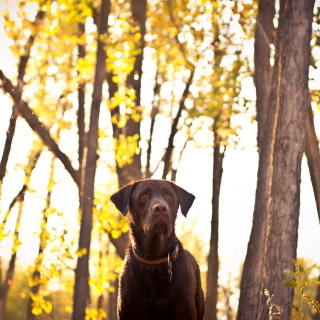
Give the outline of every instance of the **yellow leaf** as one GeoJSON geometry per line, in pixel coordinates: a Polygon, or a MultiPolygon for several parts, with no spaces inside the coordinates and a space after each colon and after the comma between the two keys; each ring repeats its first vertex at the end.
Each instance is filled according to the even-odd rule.
{"type": "Polygon", "coordinates": [[[45,313],[50,314],[52,310],[52,303],[50,301],[42,300],[41,302],[41,306],[45,313]]]}
{"type": "Polygon", "coordinates": [[[66,312],[71,313],[73,312],[73,308],[70,306],[66,306],[65,309],[66,312]]]}
{"type": "Polygon", "coordinates": [[[33,308],[32,309],[32,313],[36,315],[38,315],[42,314],[42,310],[41,307],[37,306],[33,308]]]}
{"type": "Polygon", "coordinates": [[[117,230],[112,230],[111,233],[112,238],[116,239],[121,235],[121,231],[117,230]]]}

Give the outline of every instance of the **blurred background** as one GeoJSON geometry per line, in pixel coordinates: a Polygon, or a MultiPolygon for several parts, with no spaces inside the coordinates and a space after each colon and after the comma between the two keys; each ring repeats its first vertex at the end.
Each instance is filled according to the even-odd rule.
{"type": "MultiPolygon", "coordinates": [[[[257,180],[258,158],[256,108],[256,92],[253,78],[254,66],[254,37],[258,3],[253,0],[175,0],[137,0],[40,0],[36,1],[0,0],[0,160],[0,276],[0,319],[12,320],[53,318],[57,320],[84,319],[74,315],[75,282],[87,279],[84,285],[85,319],[116,319],[115,312],[117,282],[123,259],[128,228],[127,222],[109,200],[111,194],[132,180],[151,178],[171,180],[195,195],[196,199],[186,219],[180,214],[176,222],[177,234],[184,245],[196,258],[201,268],[203,287],[207,290],[208,257],[213,237],[217,239],[219,274],[217,292],[217,319],[235,319],[238,303],[241,274],[251,230],[257,180]],[[213,184],[214,171],[218,180],[213,184]],[[213,224],[217,229],[212,237],[213,224]]],[[[306,158],[302,157],[301,204],[297,253],[300,261],[309,265],[320,261],[320,228],[315,199],[306,158]]],[[[309,81],[316,134],[320,136],[319,90],[320,84],[319,13],[316,1],[312,40],[312,61],[309,71],[309,81]]],[[[274,63],[274,45],[270,44],[271,51],[270,64],[274,63]]],[[[273,21],[277,27],[277,12],[273,21]]]]}

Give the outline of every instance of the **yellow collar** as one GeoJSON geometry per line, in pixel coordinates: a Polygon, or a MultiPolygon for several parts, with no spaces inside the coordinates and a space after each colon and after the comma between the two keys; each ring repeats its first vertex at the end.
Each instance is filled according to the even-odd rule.
{"type": "Polygon", "coordinates": [[[162,264],[167,262],[170,267],[171,265],[171,261],[173,261],[177,258],[178,254],[178,245],[177,243],[174,250],[171,254],[169,253],[168,252],[168,256],[164,258],[156,260],[151,260],[144,258],[140,257],[136,252],[132,246],[132,248],[134,255],[139,261],[145,264],[154,266],[157,265],[162,264]]]}

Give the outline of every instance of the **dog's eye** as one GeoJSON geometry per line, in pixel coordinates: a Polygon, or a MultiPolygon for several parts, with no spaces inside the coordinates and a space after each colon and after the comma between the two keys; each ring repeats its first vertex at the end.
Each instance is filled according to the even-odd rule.
{"type": "Polygon", "coordinates": [[[142,194],[140,197],[140,199],[147,199],[148,197],[148,195],[146,194],[142,194]]]}
{"type": "Polygon", "coordinates": [[[168,194],[167,194],[164,196],[168,199],[171,199],[172,197],[172,195],[168,194]]]}

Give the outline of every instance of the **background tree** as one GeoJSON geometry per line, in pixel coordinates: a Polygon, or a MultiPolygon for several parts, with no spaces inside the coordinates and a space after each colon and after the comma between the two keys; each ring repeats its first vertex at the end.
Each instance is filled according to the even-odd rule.
{"type": "MultiPolygon", "coordinates": [[[[241,98],[242,80],[250,75],[251,61],[246,52],[252,36],[252,24],[257,6],[240,1],[152,1],[146,7],[146,1],[84,1],[24,2],[17,0],[10,9],[4,11],[5,30],[11,41],[11,50],[16,68],[0,70],[0,85],[7,101],[11,98],[13,108],[8,115],[8,132],[0,168],[2,194],[0,205],[7,211],[13,199],[25,198],[20,228],[28,228],[24,216],[30,217],[30,203],[32,203],[33,237],[30,245],[34,253],[26,273],[33,291],[23,287],[20,298],[30,307],[30,317],[42,313],[49,313],[53,303],[52,317],[69,319],[72,311],[72,294],[78,303],[77,294],[82,293],[81,307],[74,304],[74,317],[97,319],[115,317],[115,307],[117,280],[125,248],[127,225],[109,201],[109,195],[132,178],[159,177],[180,181],[180,165],[195,146],[213,149],[213,185],[211,239],[209,244],[208,273],[203,242],[196,238],[190,241],[190,250],[197,255],[201,266],[203,282],[207,292],[207,318],[217,318],[227,309],[230,318],[230,290],[218,284],[219,192],[221,184],[224,155],[236,144],[239,131],[235,124],[237,117],[246,112],[252,103],[241,98]],[[16,171],[22,177],[33,159],[32,147],[26,141],[44,141],[39,162],[26,186],[22,181],[13,177],[16,171]],[[225,296],[226,309],[217,310],[217,301],[225,296]],[[23,161],[14,157],[19,139],[23,161]],[[65,311],[58,297],[61,292],[65,300],[65,311]],[[50,173],[53,184],[43,185],[50,173]],[[51,172],[52,159],[48,152],[54,153],[54,170],[51,172]],[[17,190],[9,194],[13,180],[17,190]]],[[[256,67],[255,82],[259,92],[257,106],[258,114],[260,158],[269,161],[266,156],[272,148],[262,142],[264,126],[273,126],[274,118],[263,124],[266,101],[261,92],[271,90],[266,79],[271,78],[270,45],[273,41],[272,6],[261,1],[256,32],[256,67]],[[265,19],[271,23],[267,31],[265,19]]],[[[264,263],[266,243],[253,241],[253,234],[247,255],[260,248],[252,268],[246,261],[245,270],[257,270],[253,276],[244,270],[239,314],[246,319],[258,310],[258,300],[262,275],[259,263],[264,263]],[[254,294],[250,291],[252,284],[257,285],[254,294]]],[[[260,180],[270,176],[271,169],[261,164],[254,222],[262,225],[255,229],[261,238],[265,235],[267,215],[257,213],[269,200],[270,188],[260,180]]],[[[312,156],[315,173],[319,155],[317,141],[313,130],[312,156]]],[[[15,279],[1,283],[16,297],[15,279]]],[[[20,274],[19,254],[23,252],[27,242],[23,240],[17,248],[18,278],[20,274]]],[[[11,226],[12,214],[8,217],[3,213],[3,225],[11,226]]],[[[2,275],[11,270],[5,262],[1,265],[2,275]]],[[[1,245],[10,250],[6,237],[1,245]]],[[[11,299],[6,310],[12,315],[11,299]]],[[[312,92],[312,100],[316,101],[318,93],[312,92]]],[[[186,233],[191,239],[191,223],[186,233]]]]}
{"type": "MultiPolygon", "coordinates": [[[[304,150],[306,109],[309,101],[308,80],[308,73],[310,58],[310,43],[314,1],[290,3],[280,2],[279,29],[276,49],[277,53],[273,82],[273,86],[271,90],[270,101],[275,101],[274,105],[276,121],[272,136],[274,147],[273,155],[271,160],[272,166],[270,206],[267,211],[270,216],[268,224],[268,232],[266,258],[266,278],[264,287],[275,294],[274,302],[281,306],[285,306],[284,316],[289,317],[291,313],[293,294],[292,290],[283,287],[282,279],[283,271],[289,267],[291,262],[296,256],[300,202],[300,179],[302,154],[304,150]],[[296,188],[290,188],[293,184],[296,188]]],[[[259,316],[260,319],[268,319],[267,311],[263,302],[264,308],[259,316]]]]}
{"type": "MultiPolygon", "coordinates": [[[[260,0],[258,10],[255,31],[255,55],[254,53],[255,70],[254,77],[256,88],[257,99],[256,103],[258,130],[258,147],[260,152],[259,161],[258,178],[255,205],[253,216],[253,223],[244,266],[241,285],[237,320],[257,319],[259,301],[262,297],[259,293],[264,289],[261,287],[263,274],[267,225],[267,212],[265,209],[268,204],[269,191],[270,185],[268,182],[271,174],[268,156],[271,151],[268,147],[262,144],[262,139],[266,130],[267,119],[267,115],[272,112],[269,102],[269,97],[271,85],[271,68],[270,64],[271,52],[271,45],[273,42],[273,22],[275,11],[275,5],[274,1],[268,1],[260,0]]],[[[265,134],[269,135],[268,131],[265,134]]]]}
{"type": "MultiPolygon", "coordinates": [[[[266,215],[267,210],[261,209],[269,206],[270,197],[269,195],[272,184],[267,182],[272,180],[272,171],[268,171],[266,163],[263,164],[269,156],[271,150],[267,151],[260,146],[261,151],[260,156],[258,179],[258,184],[256,196],[256,202],[252,232],[249,243],[242,281],[238,315],[238,319],[247,319],[251,317],[255,320],[258,304],[256,302],[263,297],[259,294],[265,286],[264,279],[265,270],[264,263],[265,250],[258,246],[267,246],[266,238],[268,215],[266,215]],[[264,169],[260,171],[260,166],[264,169]],[[271,175],[269,179],[267,175],[271,175]]],[[[264,103],[268,94],[268,85],[263,83],[263,79],[269,76],[270,72],[269,57],[265,54],[270,52],[270,48],[273,24],[274,4],[260,0],[256,31],[255,58],[257,68],[256,72],[257,76],[255,77],[257,92],[257,113],[263,113],[264,103]],[[259,13],[264,11],[264,16],[259,13]],[[261,36],[258,38],[259,32],[261,36]],[[258,69],[261,72],[257,73],[258,69]]],[[[258,143],[264,139],[264,130],[266,130],[266,136],[271,129],[264,129],[267,127],[266,123],[270,121],[272,109],[268,113],[269,120],[258,120],[258,129],[260,133],[258,143]]],[[[308,137],[308,148],[313,148],[314,146],[317,151],[313,154],[319,153],[318,148],[318,142],[312,144],[308,137]]],[[[279,44],[278,44],[276,58],[279,54],[279,44]]],[[[312,122],[309,122],[309,128],[312,128],[312,122]]],[[[282,32],[279,25],[278,34],[282,32]]],[[[260,300],[260,306],[263,302],[260,300]]],[[[268,101],[270,106],[271,100],[268,101]]],[[[311,158],[309,152],[309,160],[311,158]]]]}

